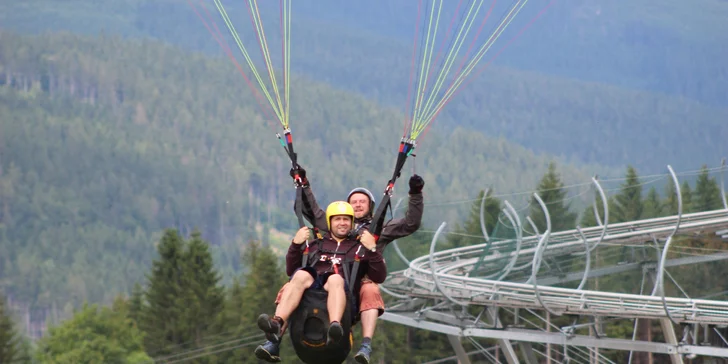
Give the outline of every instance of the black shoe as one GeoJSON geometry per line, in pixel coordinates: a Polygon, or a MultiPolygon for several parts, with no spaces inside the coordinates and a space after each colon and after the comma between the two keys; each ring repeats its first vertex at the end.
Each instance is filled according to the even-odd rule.
{"type": "Polygon", "coordinates": [[[355,356],[354,358],[357,363],[364,364],[369,364],[370,362],[370,357],[372,350],[371,345],[369,344],[362,344],[358,352],[355,356]]]}
{"type": "Polygon", "coordinates": [[[259,359],[269,362],[279,362],[282,360],[279,356],[279,343],[267,341],[263,344],[258,346],[255,350],[255,356],[259,359]]]}
{"type": "Polygon", "coordinates": [[[267,340],[278,344],[281,340],[281,326],[279,322],[270,318],[267,314],[261,314],[257,320],[258,327],[265,332],[267,340]]]}
{"type": "Polygon", "coordinates": [[[344,333],[341,324],[338,322],[334,322],[330,324],[327,334],[327,345],[333,343],[335,344],[339,342],[343,336],[344,333]]]}

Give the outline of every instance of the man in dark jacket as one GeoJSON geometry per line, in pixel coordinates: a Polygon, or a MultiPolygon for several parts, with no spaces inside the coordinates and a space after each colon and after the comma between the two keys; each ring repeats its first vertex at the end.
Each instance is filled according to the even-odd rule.
{"type": "MultiPolygon", "coordinates": [[[[382,251],[388,244],[397,239],[411,235],[419,229],[424,211],[424,207],[422,191],[425,183],[421,177],[415,174],[409,179],[409,201],[407,210],[404,217],[387,221],[383,226],[377,245],[382,251]]],[[[359,290],[360,317],[362,330],[362,346],[355,356],[355,360],[360,363],[369,363],[371,352],[371,340],[374,334],[378,317],[384,313],[384,303],[377,283],[365,276],[361,283],[359,290]]],[[[366,232],[371,224],[376,200],[371,192],[364,187],[354,188],[348,195],[347,200],[354,208],[354,231],[366,232]]],[[[322,231],[327,231],[326,213],[319,207],[306,177],[306,171],[301,168],[297,171],[302,180],[303,194],[303,216],[318,229],[322,231]]],[[[293,169],[290,176],[294,175],[293,169]]]]}
{"type": "Polygon", "coordinates": [[[359,243],[350,233],[353,226],[354,210],[348,202],[338,201],[329,205],[326,214],[328,231],[317,244],[311,244],[308,257],[316,257],[316,261],[310,261],[303,267],[304,255],[300,245],[308,241],[309,229],[305,226],[297,232],[288,250],[286,257],[286,270],[291,279],[279,293],[275,315],[271,318],[266,314],[259,315],[258,325],[265,333],[269,341],[256,348],[256,356],[267,361],[281,361],[278,355],[281,335],[286,322],[298,306],[305,290],[309,288],[325,289],[328,293],[327,307],[329,314],[330,323],[327,342],[338,342],[344,333],[340,321],[345,310],[346,301],[345,284],[342,263],[353,260],[357,253],[361,262],[354,281],[361,281],[366,275],[374,282],[380,283],[385,280],[387,272],[381,251],[375,250],[376,242],[373,236],[367,232],[361,235],[360,242],[367,249],[351,249],[359,243]]]}

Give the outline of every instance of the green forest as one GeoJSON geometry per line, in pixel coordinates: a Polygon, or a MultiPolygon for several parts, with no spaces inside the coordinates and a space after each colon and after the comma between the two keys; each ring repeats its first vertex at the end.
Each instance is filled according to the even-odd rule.
{"type": "MultiPolygon", "coordinates": [[[[177,1],[122,0],[115,2],[72,1],[73,5],[34,0],[0,5],[0,363],[40,363],[255,362],[251,351],[264,340],[254,322],[259,313],[272,311],[275,294],[286,279],[282,258],[297,227],[292,208],[295,192],[289,173],[290,163],[275,136],[281,127],[261,113],[242,77],[190,11],[177,1]]],[[[480,202],[487,188],[486,223],[495,240],[513,237],[501,212],[507,199],[542,231],[546,222],[531,192],[538,192],[548,205],[555,231],[596,225],[591,177],[597,175],[609,197],[610,223],[673,215],[678,211],[675,189],[664,168],[669,164],[678,172],[684,213],[723,209],[718,163],[726,151],[728,108],[724,106],[725,64],[711,61],[722,56],[721,9],[711,0],[712,15],[693,16],[703,25],[690,31],[674,26],[675,1],[654,8],[636,6],[617,21],[587,29],[595,2],[580,0],[577,12],[546,19],[548,31],[528,38],[513,52],[547,54],[545,38],[553,38],[570,62],[523,57],[491,66],[450,105],[418,145],[416,157],[409,159],[392,197],[406,206],[406,179],[415,172],[425,178],[425,217],[420,231],[398,242],[408,259],[427,254],[436,227],[445,220],[449,227],[437,250],[481,243],[480,202]],[[631,57],[626,50],[655,45],[670,58],[654,70],[652,56],[631,57]],[[686,81],[681,72],[693,63],[689,52],[713,52],[695,64],[693,77],[686,81]],[[601,68],[585,58],[615,54],[614,66],[601,68]],[[566,44],[565,34],[580,34],[579,42],[566,44]],[[711,37],[697,36],[708,30],[716,33],[711,37]],[[632,39],[616,31],[639,35],[632,39]]],[[[358,185],[380,193],[390,176],[400,136],[408,63],[401,38],[376,33],[409,34],[401,24],[366,30],[366,22],[346,29],[333,11],[330,23],[318,24],[309,9],[296,23],[293,58],[291,125],[298,155],[320,203],[340,199],[358,185]]],[[[416,363],[445,357],[453,352],[447,337],[379,321],[372,361],[416,363]]],[[[668,295],[726,299],[721,281],[726,269],[718,262],[669,269],[681,286],[668,285],[668,295]]],[[[638,293],[643,278],[640,271],[589,280],[588,289],[638,293]]],[[[599,247],[596,266],[654,259],[648,248],[599,247]]],[[[679,235],[673,256],[724,250],[725,242],[714,236],[679,235]]],[[[583,270],[583,260],[551,260],[543,275],[583,270]]],[[[632,338],[630,321],[609,327],[610,337],[632,338]]],[[[407,267],[390,249],[385,253],[390,272],[407,267]]],[[[374,8],[379,22],[390,24],[394,13],[374,8]]],[[[298,362],[285,337],[284,362],[298,362]]],[[[626,364],[625,352],[608,352],[610,359],[626,364]]],[[[658,322],[645,324],[661,339],[658,322]]],[[[621,10],[607,5],[600,9],[613,14],[621,10]]],[[[409,5],[393,2],[393,10],[409,5]]]]}
{"type": "MultiPolygon", "coordinates": [[[[604,4],[600,1],[582,0],[556,4],[502,54],[501,58],[471,82],[443,112],[433,127],[447,136],[461,126],[517,143],[539,153],[560,156],[570,162],[599,164],[620,168],[631,163],[647,173],[662,173],[667,163],[680,170],[693,169],[696,161],[713,165],[728,153],[722,141],[728,137],[723,126],[728,117],[726,103],[728,70],[725,63],[725,18],[728,12],[720,0],[699,0],[701,6],[687,7],[679,1],[643,0],[638,4],[604,4]]],[[[416,6],[407,0],[376,0],[376,7],[328,1],[314,6],[308,3],[294,10],[294,39],[291,52],[293,73],[359,94],[400,111],[406,101],[411,49],[412,23],[416,17],[416,6]]],[[[186,2],[174,0],[123,0],[112,2],[77,0],[61,5],[47,0],[32,0],[28,2],[0,4],[0,23],[9,30],[40,34],[62,30],[88,34],[112,34],[133,39],[147,39],[151,37],[187,49],[222,56],[221,49],[186,2]]],[[[255,44],[254,34],[245,27],[248,15],[243,3],[226,2],[246,44],[255,44]]],[[[263,18],[272,22],[278,17],[276,1],[261,8],[263,18]]],[[[279,41],[277,31],[270,34],[272,45],[279,41]]],[[[524,21],[542,7],[536,4],[524,21]]],[[[280,62],[275,51],[273,61],[280,62]]]]}
{"type": "MultiPolygon", "coordinates": [[[[154,257],[143,278],[126,293],[115,293],[111,303],[102,305],[85,302],[71,312],[72,316],[50,328],[47,334],[34,344],[23,338],[4,301],[0,299],[0,361],[23,363],[82,363],[101,362],[138,363],[159,362],[174,363],[191,360],[200,363],[227,363],[254,362],[251,352],[264,338],[252,321],[260,312],[270,312],[273,308],[272,299],[286,279],[280,257],[272,248],[257,241],[249,241],[241,252],[240,263],[246,268],[226,286],[210,250],[214,246],[195,229],[186,238],[174,229],[166,229],[148,250],[154,257]]],[[[387,362],[415,363],[438,358],[451,349],[445,336],[382,322],[375,337],[373,361],[386,358],[387,362]]],[[[672,215],[677,209],[674,187],[667,187],[665,199],[653,186],[643,197],[643,182],[634,168],[629,167],[618,192],[610,198],[611,223],[672,215]]],[[[576,217],[568,201],[562,180],[553,163],[538,184],[537,190],[556,217],[552,222],[554,231],[567,229],[576,217]]],[[[693,297],[715,295],[728,268],[718,265],[699,267],[689,266],[669,269],[693,297]]],[[[686,213],[722,208],[719,184],[704,166],[693,186],[687,183],[680,186],[686,213]]],[[[590,279],[589,286],[609,291],[638,293],[641,272],[629,272],[607,277],[590,279]]],[[[469,237],[479,233],[479,202],[474,202],[468,217],[440,248],[444,249],[480,242],[469,237]]],[[[691,249],[719,250],[725,243],[716,237],[680,236],[673,250],[680,255],[691,249]]],[[[406,255],[413,257],[427,253],[427,246],[419,242],[426,234],[421,232],[400,241],[406,255]]],[[[486,206],[487,224],[492,235],[498,227],[498,215],[503,202],[489,193],[486,206]]],[[[615,253],[614,247],[604,247],[597,250],[596,267],[610,265],[629,258],[615,253]]],[[[631,322],[624,321],[617,325],[610,325],[607,332],[610,337],[630,338],[631,322]]],[[[555,267],[559,263],[567,270],[583,269],[583,261],[569,260],[548,264],[555,267]]],[[[639,335],[646,335],[645,327],[652,326],[655,334],[649,339],[660,340],[659,324],[643,320],[639,335]]],[[[298,362],[290,346],[283,344],[283,362],[298,362]]],[[[607,357],[620,363],[626,360],[626,352],[606,352],[607,357]]],[[[593,215],[583,214],[580,222],[582,226],[595,226],[593,215]]],[[[527,213],[540,225],[540,212],[534,209],[527,213]]],[[[554,324],[565,325],[572,319],[567,316],[555,319],[554,324]]],[[[667,294],[680,296],[677,286],[669,285],[667,294]]],[[[513,323],[512,315],[504,314],[503,324],[513,323]]],[[[400,263],[389,264],[392,270],[404,268],[400,263]]],[[[649,248],[638,248],[638,254],[649,254],[649,248]]],[[[390,248],[388,261],[395,263],[390,248]]],[[[726,291],[717,293],[725,298],[726,291]]],[[[482,340],[481,345],[493,344],[482,340]]],[[[477,348],[466,345],[469,351],[477,348]]]]}

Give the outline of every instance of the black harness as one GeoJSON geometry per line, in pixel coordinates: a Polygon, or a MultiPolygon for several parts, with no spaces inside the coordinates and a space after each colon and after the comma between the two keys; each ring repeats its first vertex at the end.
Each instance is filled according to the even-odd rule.
{"type": "MultiPolygon", "coordinates": [[[[357,239],[357,244],[354,244],[345,251],[323,249],[323,238],[319,238],[310,244],[307,243],[303,249],[302,268],[313,267],[321,258],[325,253],[328,260],[332,262],[332,269],[334,273],[338,273],[336,266],[338,265],[342,266],[344,278],[351,290],[353,291],[356,283],[356,279],[360,263],[360,257],[359,253],[363,245],[357,239]],[[350,252],[357,247],[357,251],[353,260],[347,258],[350,252]],[[312,255],[310,253],[310,246],[315,244],[317,247],[312,255]],[[343,259],[336,260],[338,255],[342,255],[343,259]]],[[[356,231],[358,232],[362,227],[361,225],[356,231]]]]}
{"type": "Polygon", "coordinates": [[[352,293],[355,289],[353,285],[359,265],[359,253],[355,254],[352,271],[349,271],[349,266],[352,262],[346,258],[353,248],[360,249],[362,245],[358,243],[353,245],[344,251],[323,249],[323,239],[319,238],[312,242],[305,245],[302,262],[302,268],[311,269],[325,255],[332,257],[328,259],[332,264],[331,270],[338,274],[336,266],[341,266],[345,281],[349,283],[349,289],[344,288],[347,302],[340,322],[344,331],[344,336],[337,344],[326,345],[326,333],[328,329],[329,318],[327,305],[328,293],[322,289],[306,289],[298,306],[289,319],[290,337],[297,355],[304,363],[339,364],[346,360],[353,345],[353,336],[351,329],[357,319],[358,312],[356,303],[357,299],[352,293]],[[310,250],[311,246],[317,247],[311,254],[310,250]],[[336,258],[342,254],[344,258],[336,258]]]}

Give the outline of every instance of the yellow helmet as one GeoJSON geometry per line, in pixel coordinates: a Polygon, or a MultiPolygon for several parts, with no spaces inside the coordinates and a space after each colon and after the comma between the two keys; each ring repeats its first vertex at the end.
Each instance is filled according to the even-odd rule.
{"type": "Polygon", "coordinates": [[[335,201],[328,205],[326,212],[327,225],[329,230],[331,230],[331,225],[330,223],[331,217],[336,216],[343,215],[350,216],[353,223],[354,217],[354,211],[352,206],[348,202],[342,201],[335,201]]]}

